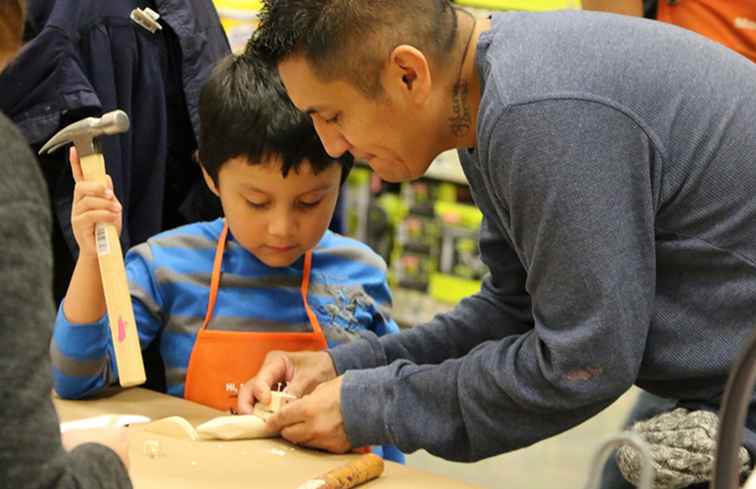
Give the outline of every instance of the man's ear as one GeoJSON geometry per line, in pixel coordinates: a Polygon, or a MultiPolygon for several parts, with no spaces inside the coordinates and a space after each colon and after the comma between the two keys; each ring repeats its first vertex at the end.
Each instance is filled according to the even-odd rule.
{"type": "Polygon", "coordinates": [[[393,50],[390,55],[384,86],[398,90],[416,104],[421,105],[430,97],[432,86],[432,81],[429,61],[421,51],[411,45],[400,45],[393,50]]]}

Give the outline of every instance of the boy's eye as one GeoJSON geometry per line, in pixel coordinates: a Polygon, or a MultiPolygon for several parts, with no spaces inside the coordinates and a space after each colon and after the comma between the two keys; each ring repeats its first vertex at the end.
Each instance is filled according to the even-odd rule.
{"type": "Polygon", "coordinates": [[[247,203],[249,206],[255,209],[263,209],[268,206],[268,203],[266,202],[261,203],[257,202],[249,201],[248,199],[247,203]]]}
{"type": "Polygon", "coordinates": [[[323,200],[321,199],[317,199],[319,200],[311,201],[299,201],[298,205],[302,208],[309,209],[316,207],[323,200]]]}
{"type": "Polygon", "coordinates": [[[339,122],[340,118],[340,113],[337,113],[337,114],[330,118],[325,119],[325,122],[329,124],[335,124],[339,122]]]}

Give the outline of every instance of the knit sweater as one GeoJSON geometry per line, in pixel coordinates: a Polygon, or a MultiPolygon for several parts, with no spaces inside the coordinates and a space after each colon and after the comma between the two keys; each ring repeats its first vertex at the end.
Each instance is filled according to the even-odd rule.
{"type": "MultiPolygon", "coordinates": [[[[453,311],[400,335],[379,339],[367,333],[362,341],[331,350],[338,372],[345,372],[340,403],[347,434],[353,445],[392,442],[405,452],[423,448],[449,459],[471,461],[524,447],[575,426],[600,412],[634,384],[654,394],[717,410],[730,366],[752,332],[756,307],[756,65],[723,47],[679,28],[642,19],[586,12],[553,13],[509,13],[493,16],[491,29],[479,37],[475,61],[482,85],[475,148],[460,150],[463,168],[484,218],[480,240],[481,256],[491,271],[478,294],[462,301],[453,311]]],[[[749,429],[756,427],[756,417],[750,416],[749,429]]]]}
{"type": "Polygon", "coordinates": [[[0,422],[0,487],[21,487],[33,489],[64,489],[127,488],[131,487],[125,467],[113,451],[101,445],[85,444],[68,453],[61,445],[59,421],[50,397],[52,386],[48,349],[54,314],[52,290],[51,214],[45,185],[36,161],[24,139],[5,116],[0,114],[0,240],[2,247],[0,262],[3,278],[0,282],[0,422]]]}

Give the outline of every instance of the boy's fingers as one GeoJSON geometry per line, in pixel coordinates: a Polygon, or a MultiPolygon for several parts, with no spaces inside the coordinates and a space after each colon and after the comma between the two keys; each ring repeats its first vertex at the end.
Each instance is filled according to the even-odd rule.
{"type": "Polygon", "coordinates": [[[81,168],[80,161],[78,154],[74,146],[71,146],[69,150],[69,160],[74,180],[76,183],[83,181],[83,176],[81,168]]]}
{"type": "Polygon", "coordinates": [[[252,414],[254,409],[255,399],[252,383],[256,380],[253,378],[241,386],[237,399],[237,411],[241,414],[252,414]]]}

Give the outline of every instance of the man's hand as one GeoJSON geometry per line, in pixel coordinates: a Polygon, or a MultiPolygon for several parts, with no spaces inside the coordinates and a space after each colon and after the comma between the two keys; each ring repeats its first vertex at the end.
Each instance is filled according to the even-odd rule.
{"type": "Polygon", "coordinates": [[[127,470],[129,466],[129,442],[126,428],[121,427],[117,428],[107,428],[89,429],[73,430],[67,431],[61,434],[63,447],[70,452],[78,446],[87,443],[96,443],[106,446],[114,451],[122,461],[127,470]]]}
{"type": "Polygon", "coordinates": [[[310,394],[285,406],[268,420],[267,424],[273,431],[280,431],[282,437],[295,444],[326,450],[335,453],[346,453],[352,448],[344,429],[340,406],[340,393],[343,376],[320,385],[310,394]]]}
{"type": "Polygon", "coordinates": [[[310,393],[320,384],[336,377],[336,371],[330,356],[327,352],[293,352],[273,351],[268,353],[256,377],[249,380],[241,387],[238,397],[238,412],[242,414],[249,414],[253,413],[254,404],[259,401],[265,404],[269,403],[271,398],[270,392],[272,387],[281,382],[287,382],[286,392],[297,397],[310,393]]]}

